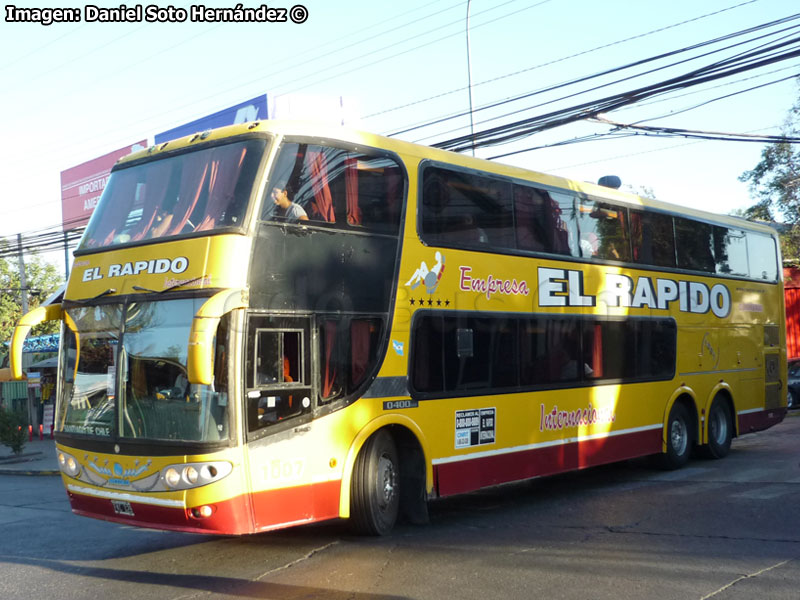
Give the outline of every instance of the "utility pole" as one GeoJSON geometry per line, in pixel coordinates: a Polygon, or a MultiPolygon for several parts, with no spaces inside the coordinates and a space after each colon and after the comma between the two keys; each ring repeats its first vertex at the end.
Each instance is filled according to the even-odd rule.
{"type": "Polygon", "coordinates": [[[18,243],[18,257],[21,297],[22,315],[27,314],[28,310],[27,285],[22,243],[22,233],[17,233],[18,243]]]}
{"type": "Polygon", "coordinates": [[[471,62],[470,39],[469,31],[470,25],[470,10],[471,0],[467,0],[466,31],[467,58],[468,76],[469,107],[471,140],[472,142],[472,156],[475,156],[475,146],[474,128],[473,105],[472,80],[471,62]]]}
{"type": "Polygon", "coordinates": [[[64,239],[64,252],[65,274],[65,281],[69,281],[69,256],[68,237],[68,233],[66,230],[63,235],[64,239]]]}

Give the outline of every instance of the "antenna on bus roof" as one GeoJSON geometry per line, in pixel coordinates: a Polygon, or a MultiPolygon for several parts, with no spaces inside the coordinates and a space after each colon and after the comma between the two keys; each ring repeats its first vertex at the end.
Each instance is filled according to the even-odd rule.
{"type": "Polygon", "coordinates": [[[617,189],[621,188],[621,180],[618,176],[614,175],[607,175],[602,177],[598,181],[598,185],[610,188],[617,189]]]}

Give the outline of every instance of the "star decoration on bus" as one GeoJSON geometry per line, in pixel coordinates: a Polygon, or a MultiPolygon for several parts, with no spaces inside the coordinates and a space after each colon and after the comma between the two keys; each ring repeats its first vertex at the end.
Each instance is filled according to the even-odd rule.
{"type": "Polygon", "coordinates": [[[447,300],[428,298],[429,299],[421,298],[417,299],[413,297],[409,299],[410,306],[424,306],[426,305],[430,307],[434,306],[434,303],[438,307],[444,306],[448,308],[450,304],[450,300],[446,299],[447,300]]]}

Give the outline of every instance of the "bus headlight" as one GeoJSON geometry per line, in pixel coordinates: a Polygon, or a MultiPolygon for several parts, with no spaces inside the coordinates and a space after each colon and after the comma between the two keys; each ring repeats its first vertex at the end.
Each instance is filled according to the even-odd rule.
{"type": "Polygon", "coordinates": [[[182,475],[187,484],[193,485],[197,483],[199,475],[197,469],[192,466],[187,466],[183,471],[182,475]]]}
{"type": "Polygon", "coordinates": [[[198,487],[220,480],[230,474],[233,468],[231,463],[223,461],[204,463],[192,463],[176,465],[170,465],[162,469],[162,479],[167,489],[180,490],[198,487]]]}
{"type": "Polygon", "coordinates": [[[181,478],[178,470],[173,467],[170,467],[164,471],[163,477],[168,486],[172,488],[177,488],[181,482],[181,478]]]}
{"type": "Polygon", "coordinates": [[[80,465],[74,457],[60,450],[57,457],[60,470],[67,475],[71,477],[77,477],[80,471],[80,465]]]}

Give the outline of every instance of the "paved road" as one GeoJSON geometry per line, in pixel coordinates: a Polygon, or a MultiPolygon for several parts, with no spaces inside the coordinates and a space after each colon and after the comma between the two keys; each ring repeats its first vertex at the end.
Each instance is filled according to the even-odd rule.
{"type": "Polygon", "coordinates": [[[794,414],[773,430],[735,440],[731,455],[722,461],[695,461],[678,472],[658,472],[637,461],[499,488],[431,503],[432,524],[424,527],[401,526],[390,538],[364,539],[351,536],[340,522],[241,538],[214,538],[136,529],[72,516],[59,477],[2,475],[0,479],[0,598],[11,600],[49,597],[70,600],[94,598],[165,599],[277,598],[368,599],[403,598],[443,600],[500,598],[638,599],[800,599],[800,414],[794,414]]]}

